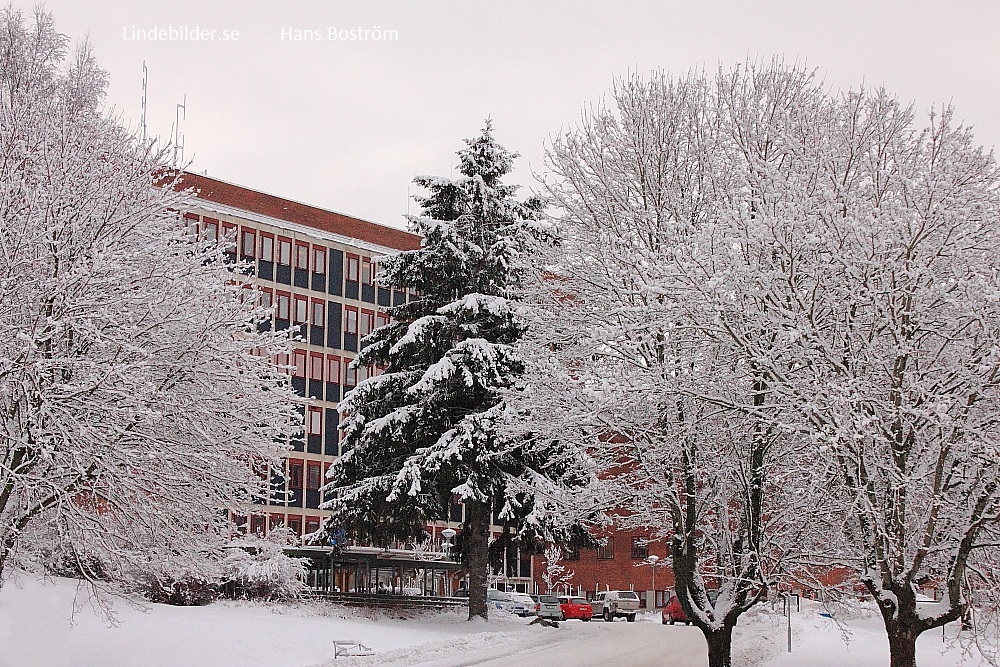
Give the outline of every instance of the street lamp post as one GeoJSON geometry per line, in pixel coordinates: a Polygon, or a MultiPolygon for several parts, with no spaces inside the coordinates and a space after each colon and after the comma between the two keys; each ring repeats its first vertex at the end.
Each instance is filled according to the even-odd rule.
{"type": "Polygon", "coordinates": [[[655,569],[657,563],[659,559],[659,557],[655,555],[649,555],[647,558],[647,562],[651,565],[652,592],[653,590],[653,599],[651,605],[651,607],[655,609],[656,603],[655,569]]]}
{"type": "MultiPolygon", "coordinates": [[[[445,540],[446,551],[451,558],[451,553],[452,545],[451,540],[457,535],[457,531],[449,527],[441,531],[441,535],[445,540]]],[[[452,580],[450,574],[447,579],[447,594],[452,595],[452,580]]]]}
{"type": "Polygon", "coordinates": [[[457,535],[457,531],[449,527],[441,531],[441,535],[446,539],[445,545],[450,553],[452,543],[451,545],[451,540],[457,535]]]}
{"type": "Polygon", "coordinates": [[[656,564],[660,559],[660,557],[651,554],[646,557],[646,562],[649,563],[649,572],[653,582],[653,598],[650,602],[650,609],[656,609],[656,564]]]}

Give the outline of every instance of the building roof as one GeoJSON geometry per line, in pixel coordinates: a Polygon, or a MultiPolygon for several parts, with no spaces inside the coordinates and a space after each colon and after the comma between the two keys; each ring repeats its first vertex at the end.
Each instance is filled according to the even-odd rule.
{"type": "Polygon", "coordinates": [[[290,200],[203,175],[186,172],[179,175],[180,187],[194,189],[199,199],[251,212],[327,232],[401,250],[419,249],[420,237],[406,231],[353,217],[314,206],[290,200]]]}

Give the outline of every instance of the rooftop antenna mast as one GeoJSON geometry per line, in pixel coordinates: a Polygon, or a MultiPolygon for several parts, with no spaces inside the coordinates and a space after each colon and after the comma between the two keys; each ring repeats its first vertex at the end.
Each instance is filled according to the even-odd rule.
{"type": "Polygon", "coordinates": [[[186,120],[186,94],[184,94],[182,103],[178,103],[176,107],[173,142],[173,162],[175,167],[179,165],[184,159],[184,136],[180,131],[180,124],[181,120],[186,120]]]}
{"type": "Polygon", "coordinates": [[[147,139],[147,100],[148,78],[148,70],[144,59],[142,66],[143,73],[142,88],[141,115],[140,127],[141,131],[142,142],[145,147],[147,139]]]}

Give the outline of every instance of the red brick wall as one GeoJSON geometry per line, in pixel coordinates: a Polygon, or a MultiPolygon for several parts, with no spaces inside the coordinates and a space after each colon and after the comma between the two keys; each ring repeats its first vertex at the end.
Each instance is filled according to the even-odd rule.
{"type": "MultiPolygon", "coordinates": [[[[633,537],[648,538],[647,534],[639,532],[620,531],[608,533],[614,544],[613,559],[597,559],[598,552],[594,549],[580,549],[579,560],[561,560],[560,564],[575,572],[571,583],[575,594],[577,586],[582,586],[588,597],[593,597],[595,590],[630,590],[643,591],[650,590],[652,583],[651,567],[646,560],[632,558],[633,537]]],[[[656,589],[661,591],[672,588],[674,581],[673,573],[670,567],[666,541],[661,539],[647,542],[647,554],[659,557],[655,570],[656,589]]],[[[541,577],[546,565],[543,555],[535,555],[533,564],[534,582],[540,591],[545,591],[545,584],[541,577]]]]}

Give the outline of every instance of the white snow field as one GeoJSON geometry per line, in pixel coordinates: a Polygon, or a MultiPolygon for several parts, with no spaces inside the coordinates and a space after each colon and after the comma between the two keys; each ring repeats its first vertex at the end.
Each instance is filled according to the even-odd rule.
{"type": "MultiPolygon", "coordinates": [[[[146,604],[141,608],[117,598],[111,603],[119,623],[112,627],[89,606],[89,595],[72,580],[58,578],[44,582],[20,572],[0,589],[0,667],[353,667],[377,665],[387,667],[539,667],[704,667],[707,663],[703,639],[695,627],[663,626],[650,614],[637,623],[565,622],[557,629],[529,626],[524,619],[504,618],[485,623],[468,623],[459,612],[405,619],[381,616],[375,619],[327,605],[271,605],[222,602],[199,608],[146,604]],[[373,656],[333,660],[332,639],[359,640],[377,651],[373,656]]],[[[737,626],[733,656],[734,667],[882,667],[888,663],[888,646],[876,616],[849,621],[851,644],[845,644],[833,621],[819,616],[819,609],[808,604],[793,617],[793,653],[787,653],[785,618],[758,612],[737,626]]],[[[953,643],[942,643],[940,631],[923,636],[918,651],[919,667],[950,667],[981,664],[978,658],[966,658],[953,643]]]]}

